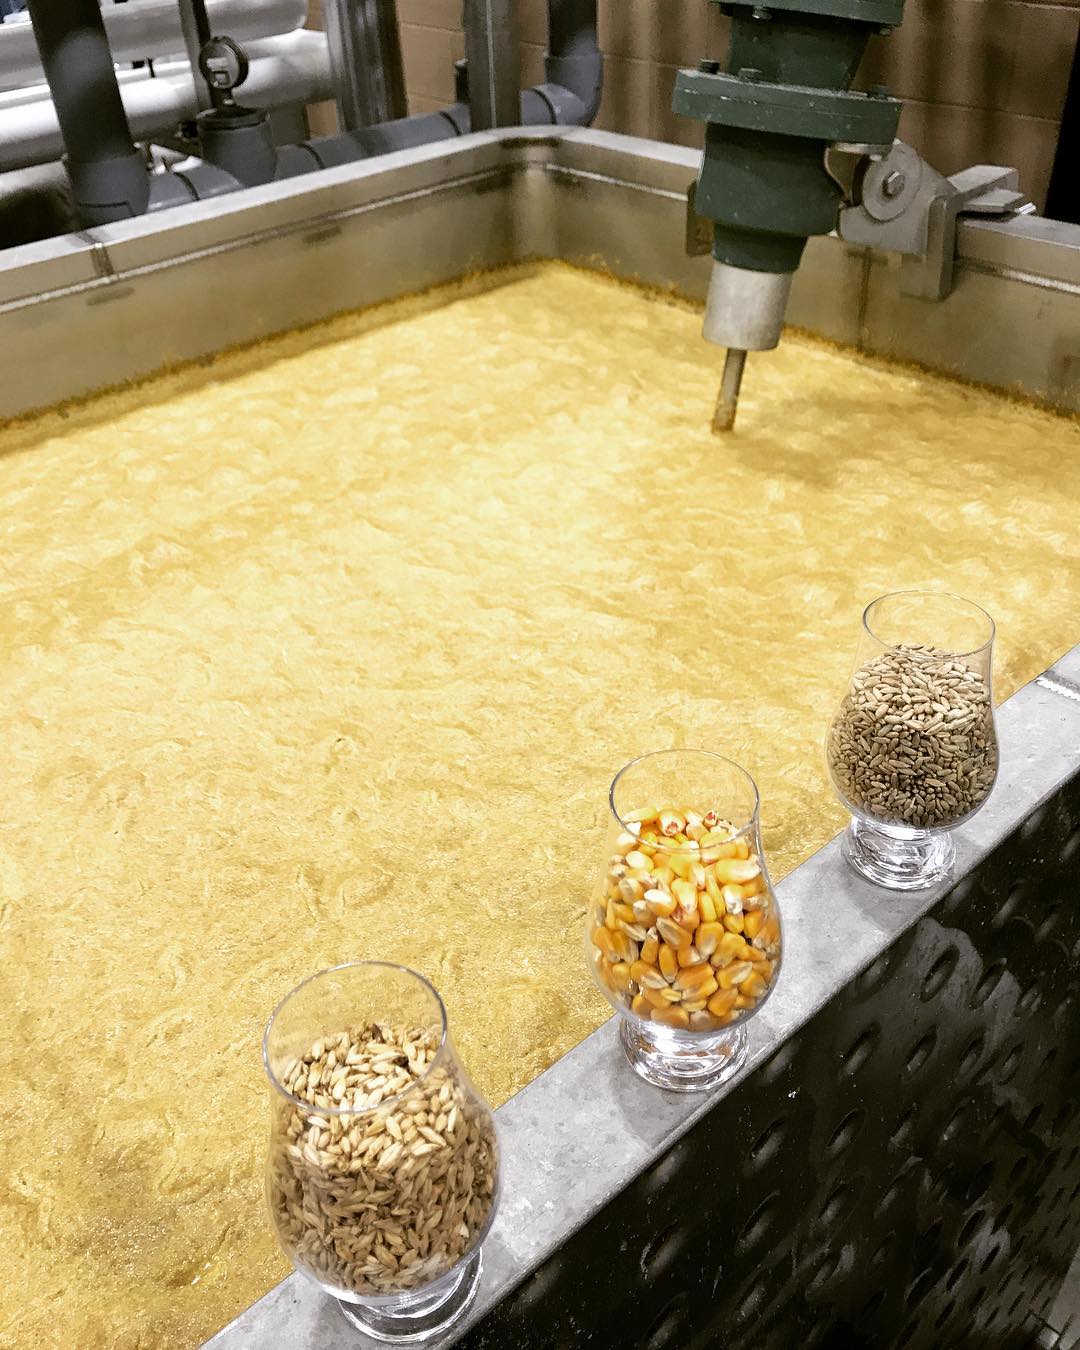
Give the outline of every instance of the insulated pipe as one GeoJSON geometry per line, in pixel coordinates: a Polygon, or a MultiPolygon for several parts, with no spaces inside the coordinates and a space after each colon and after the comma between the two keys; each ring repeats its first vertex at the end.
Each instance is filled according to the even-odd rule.
{"type": "Polygon", "coordinates": [[[86,227],[144,214],[150,199],[149,173],[141,154],[135,149],[119,92],[105,30],[97,0],[30,0],[28,8],[66,151],[63,162],[68,173],[78,214],[86,227]]]}
{"type": "MultiPolygon", "coordinates": [[[[245,105],[268,108],[317,102],[333,96],[326,44],[322,34],[303,30],[278,38],[272,38],[253,45],[249,75],[242,88],[245,105]]],[[[188,64],[181,61],[156,67],[156,79],[135,72],[121,79],[120,88],[132,134],[141,141],[171,134],[179,122],[197,113],[195,84],[188,64]]],[[[55,107],[44,89],[34,101],[26,101],[24,95],[0,95],[0,171],[57,160],[64,147],[55,107]]]]}
{"type": "MultiPolygon", "coordinates": [[[[183,55],[185,47],[177,0],[130,0],[123,4],[108,4],[101,12],[113,61],[122,64],[148,58],[183,55]]],[[[290,33],[303,27],[307,11],[306,0],[207,0],[208,15],[214,32],[227,33],[243,45],[261,38],[290,33]]],[[[0,86],[7,87],[44,82],[45,77],[30,23],[10,22],[0,25],[0,86]]]]}

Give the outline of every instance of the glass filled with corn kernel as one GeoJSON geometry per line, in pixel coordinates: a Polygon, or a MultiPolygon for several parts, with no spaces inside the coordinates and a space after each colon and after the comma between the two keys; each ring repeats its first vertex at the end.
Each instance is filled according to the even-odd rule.
{"type": "Polygon", "coordinates": [[[625,766],[613,780],[609,794],[611,819],[602,875],[586,912],[586,952],[595,981],[621,1017],[621,1040],[630,1065],[646,1080],[667,1090],[707,1090],[735,1075],[746,1057],[746,1022],[766,1003],[780,974],[782,940],[780,912],[766,866],[760,838],[759,795],[752,777],[731,760],[703,750],[667,750],[644,755],[625,766]]]}

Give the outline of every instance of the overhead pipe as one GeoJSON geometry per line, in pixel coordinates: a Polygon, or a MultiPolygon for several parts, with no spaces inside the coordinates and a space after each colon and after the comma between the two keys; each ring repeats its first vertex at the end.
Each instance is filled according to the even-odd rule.
{"type": "Polygon", "coordinates": [[[590,125],[598,113],[602,92],[603,65],[598,43],[596,0],[548,0],[549,41],[545,62],[546,83],[538,88],[551,102],[559,123],[590,125]]]}
{"type": "MultiPolygon", "coordinates": [[[[122,64],[141,60],[180,56],[186,51],[177,0],[129,0],[123,4],[108,4],[101,13],[113,62],[122,64]]],[[[303,27],[307,11],[306,0],[207,0],[207,12],[213,31],[227,32],[243,45],[264,38],[291,33],[303,27]]],[[[43,83],[45,77],[31,25],[24,22],[0,24],[0,88],[43,83]]]]}
{"type": "MultiPolygon", "coordinates": [[[[161,206],[230,190],[244,181],[208,162],[194,173],[154,175],[152,180],[132,141],[96,0],[29,0],[43,61],[67,150],[66,161],[81,216],[87,225],[121,218],[161,206]],[[119,196],[113,184],[122,180],[127,192],[119,196]]],[[[602,57],[597,43],[596,0],[548,0],[549,48],[545,58],[545,82],[519,93],[519,125],[588,125],[598,112],[602,81],[602,57]]],[[[317,138],[278,150],[272,177],[280,178],[464,135],[473,128],[468,102],[457,102],[443,112],[385,121],[332,137],[317,138]]],[[[129,96],[158,90],[169,81],[159,78],[125,86],[129,96]]],[[[289,100],[276,87],[270,105],[291,101],[318,101],[320,93],[289,100]]],[[[190,102],[196,98],[190,67],[180,78],[190,102]]],[[[313,37],[325,58],[326,46],[316,34],[291,34],[292,38],[313,37]]],[[[244,102],[255,103],[249,80],[244,81],[244,102]]],[[[3,167],[3,126],[0,122],[0,163],[3,167]]],[[[18,109],[24,119],[37,105],[18,109]]],[[[166,89],[166,102],[179,91],[166,89]]],[[[266,181],[265,173],[249,181],[266,181]]],[[[42,162],[24,158],[15,163],[42,162]]]]}
{"type": "MultiPolygon", "coordinates": [[[[300,30],[280,37],[264,39],[247,47],[251,57],[248,77],[242,88],[246,103],[262,108],[313,103],[332,97],[332,82],[325,40],[318,32],[300,30]]],[[[181,60],[155,65],[155,78],[148,78],[145,72],[121,72],[119,83],[124,108],[132,136],[141,142],[174,133],[176,126],[198,112],[195,79],[187,62],[181,60]]],[[[32,98],[32,90],[0,95],[0,171],[56,161],[65,149],[56,108],[44,87],[32,98]]],[[[308,154],[298,162],[316,163],[308,154]]]]}
{"type": "MultiPolygon", "coordinates": [[[[527,126],[562,125],[589,125],[598,111],[602,89],[603,61],[597,39],[597,0],[548,0],[549,45],[545,60],[545,83],[520,91],[517,124],[527,126]]],[[[311,139],[303,144],[324,168],[467,134],[473,129],[469,103],[459,101],[443,111],[388,122],[336,136],[311,139]]]]}
{"type": "Polygon", "coordinates": [[[119,91],[98,0],[29,0],[28,6],[36,40],[66,150],[63,161],[70,179],[78,216],[87,227],[144,214],[150,199],[150,176],[142,155],[135,149],[119,91]]]}

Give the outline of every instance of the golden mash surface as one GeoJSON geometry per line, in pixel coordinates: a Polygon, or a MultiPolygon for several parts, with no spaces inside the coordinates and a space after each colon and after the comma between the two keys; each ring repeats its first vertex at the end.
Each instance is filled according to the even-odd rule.
{"type": "Polygon", "coordinates": [[[842,825],[823,771],[822,737],[850,669],[861,606],[899,586],[942,586],[981,601],[998,619],[997,694],[1004,698],[1078,639],[1080,424],[947,381],[871,362],[790,336],[776,353],[751,357],[736,435],[721,442],[708,432],[722,354],[701,342],[699,313],[560,266],[319,327],[9,427],[0,437],[0,739],[5,777],[0,825],[1,1213],[5,1252],[0,1341],[5,1346],[193,1347],[287,1272],[263,1211],[261,1170],[267,1114],[258,1040],[271,1007],[305,974],[348,958],[383,956],[421,968],[444,993],[462,1055],[491,1099],[501,1102],[596,1026],[608,1011],[586,977],[579,923],[600,857],[606,785],[637,752],[681,743],[720,749],[750,768],[761,785],[767,853],[782,875],[842,825]]]}

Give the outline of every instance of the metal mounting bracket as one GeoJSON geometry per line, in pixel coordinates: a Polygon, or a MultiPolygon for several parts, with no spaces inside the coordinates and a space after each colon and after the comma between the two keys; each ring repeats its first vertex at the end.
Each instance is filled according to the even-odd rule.
{"type": "Polygon", "coordinates": [[[1020,189],[1017,169],[990,165],[975,165],[948,177],[937,172],[911,147],[897,140],[888,155],[878,160],[862,162],[854,178],[853,204],[841,210],[837,231],[845,241],[903,254],[899,282],[902,294],[939,301],[952,291],[956,244],[956,222],[961,214],[1001,215],[1032,214],[1036,209],[1020,189]]]}

